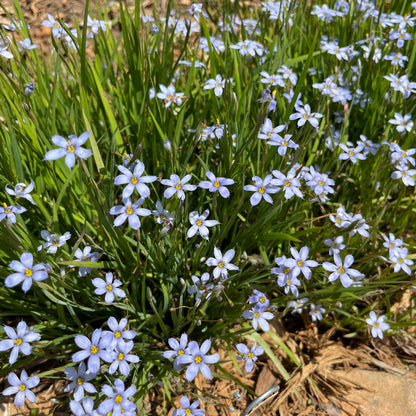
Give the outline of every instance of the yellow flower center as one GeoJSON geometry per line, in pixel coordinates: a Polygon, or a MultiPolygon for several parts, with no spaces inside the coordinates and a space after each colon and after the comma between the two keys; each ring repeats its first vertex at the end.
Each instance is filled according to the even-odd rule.
{"type": "Polygon", "coordinates": [[[220,262],[218,265],[218,267],[223,268],[224,266],[224,262],[220,262]]]}
{"type": "Polygon", "coordinates": [[[200,356],[196,356],[194,359],[194,361],[196,364],[200,364],[202,362],[202,358],[200,356]]]}
{"type": "Polygon", "coordinates": [[[121,353],[119,353],[117,357],[118,360],[122,361],[124,359],[124,355],[121,353]]]}
{"type": "Polygon", "coordinates": [[[80,385],[81,385],[85,382],[84,381],[82,378],[78,378],[77,380],[77,384],[80,385]]]}
{"type": "Polygon", "coordinates": [[[206,286],[202,284],[199,286],[200,291],[201,290],[204,290],[206,286]]]}
{"type": "Polygon", "coordinates": [[[291,285],[291,280],[289,279],[287,279],[287,285],[291,286],[289,285],[291,285]]]}
{"type": "Polygon", "coordinates": [[[202,227],[202,220],[197,220],[196,223],[196,225],[200,227],[201,225],[202,227]]]}
{"type": "Polygon", "coordinates": [[[123,400],[122,396],[121,395],[117,395],[114,399],[115,403],[120,404],[123,400]]]}
{"type": "Polygon", "coordinates": [[[354,156],[354,152],[352,151],[351,150],[348,154],[350,155],[348,156],[354,156]]]}
{"type": "Polygon", "coordinates": [[[54,26],[56,28],[60,28],[60,27],[59,23],[55,23],[54,26]]]}
{"type": "Polygon", "coordinates": [[[288,274],[290,272],[290,268],[286,268],[283,270],[284,274],[288,274]]]}
{"type": "Polygon", "coordinates": [[[287,146],[288,145],[288,141],[283,141],[282,144],[283,146],[287,146]]]}
{"type": "Polygon", "coordinates": [[[338,270],[339,273],[341,274],[345,273],[345,271],[342,265],[341,265],[338,270]]]}
{"type": "Polygon", "coordinates": [[[377,323],[375,323],[373,324],[374,328],[376,328],[380,325],[377,323]]]}
{"type": "Polygon", "coordinates": [[[262,186],[258,189],[258,191],[260,194],[264,194],[265,190],[264,189],[264,185],[262,186]]]}
{"type": "Polygon", "coordinates": [[[251,352],[249,352],[247,356],[248,356],[249,359],[252,359],[254,356],[255,355],[251,352]]]}
{"type": "Polygon", "coordinates": [[[180,349],[179,351],[178,349],[177,355],[180,356],[184,355],[185,351],[184,353],[184,350],[180,349]]]}
{"type": "Polygon", "coordinates": [[[55,237],[54,237],[52,241],[52,243],[55,247],[56,246],[59,244],[59,239],[55,237]]]}
{"type": "Polygon", "coordinates": [[[220,186],[219,180],[217,179],[214,184],[214,187],[219,188],[220,186]]]}
{"type": "Polygon", "coordinates": [[[325,185],[324,184],[324,181],[320,181],[317,183],[321,186],[325,185]]]}
{"type": "Polygon", "coordinates": [[[399,264],[402,264],[403,263],[403,259],[399,258],[398,261],[399,264]]]}
{"type": "Polygon", "coordinates": [[[117,339],[121,337],[121,333],[122,332],[118,331],[114,333],[115,338],[117,338],[117,339]]]}
{"type": "Polygon", "coordinates": [[[302,116],[305,118],[303,119],[307,119],[310,117],[308,116],[310,115],[306,114],[302,116]]]}
{"type": "Polygon", "coordinates": [[[96,354],[98,353],[99,349],[97,346],[93,345],[92,347],[91,345],[90,352],[95,355],[96,354]]]}
{"type": "Polygon", "coordinates": [[[25,276],[27,277],[31,277],[33,275],[33,271],[31,269],[25,268],[25,276]]]}
{"type": "Polygon", "coordinates": [[[26,388],[27,387],[23,384],[20,384],[19,389],[19,391],[24,391],[26,388]]]}
{"type": "Polygon", "coordinates": [[[21,338],[17,338],[14,342],[15,344],[19,346],[20,345],[21,345],[23,341],[22,340],[21,338]]]}
{"type": "Polygon", "coordinates": [[[339,223],[341,222],[341,219],[340,218],[336,218],[336,222],[339,223]]]}
{"type": "Polygon", "coordinates": [[[297,263],[298,267],[302,267],[303,265],[303,260],[299,260],[297,263]]]}
{"type": "Polygon", "coordinates": [[[131,180],[131,183],[135,185],[136,184],[138,183],[138,180],[136,175],[134,175],[131,180]]]}
{"type": "Polygon", "coordinates": [[[110,292],[110,290],[111,292],[113,288],[111,284],[110,284],[106,286],[106,290],[110,292]]]}
{"type": "Polygon", "coordinates": [[[290,183],[291,185],[290,180],[289,182],[288,180],[284,182],[284,184],[286,187],[290,187],[290,183]]]}
{"type": "Polygon", "coordinates": [[[159,216],[161,217],[160,218],[163,220],[167,219],[166,218],[163,214],[159,216]]]}
{"type": "Polygon", "coordinates": [[[264,303],[266,299],[265,297],[261,297],[260,299],[259,297],[259,302],[262,303],[264,303]]]}
{"type": "Polygon", "coordinates": [[[127,215],[129,215],[133,214],[134,210],[130,207],[132,206],[127,206],[127,207],[125,211],[127,215]]]}
{"type": "Polygon", "coordinates": [[[178,181],[175,187],[175,189],[180,190],[182,189],[182,187],[179,181],[178,181]]]}
{"type": "Polygon", "coordinates": [[[259,318],[260,314],[259,312],[255,312],[254,315],[255,318],[259,318]]]}
{"type": "Polygon", "coordinates": [[[71,141],[68,140],[67,142],[68,144],[67,148],[67,152],[71,153],[75,151],[75,147],[72,145],[71,141]]]}
{"type": "Polygon", "coordinates": [[[192,410],[189,408],[187,409],[186,409],[185,413],[187,416],[191,415],[192,410]]]}

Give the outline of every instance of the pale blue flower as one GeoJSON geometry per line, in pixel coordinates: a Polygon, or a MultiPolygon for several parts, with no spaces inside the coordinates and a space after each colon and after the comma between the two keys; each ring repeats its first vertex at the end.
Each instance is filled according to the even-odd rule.
{"type": "Polygon", "coordinates": [[[309,249],[306,245],[300,249],[299,253],[294,247],[290,248],[291,253],[293,258],[291,259],[287,259],[284,265],[291,268],[292,276],[297,277],[301,272],[307,280],[311,280],[312,272],[310,267],[318,267],[318,262],[311,260],[307,260],[309,253],[309,249]]]}
{"type": "Polygon", "coordinates": [[[47,248],[47,253],[53,253],[53,254],[57,252],[57,248],[65,244],[68,239],[70,239],[71,235],[70,232],[66,232],[61,236],[56,235],[58,234],[52,234],[48,232],[50,231],[44,230],[41,231],[41,236],[46,242],[36,248],[39,251],[46,248],[47,248]]]}
{"type": "Polygon", "coordinates": [[[139,216],[147,216],[151,215],[151,211],[148,209],[138,207],[144,202],[145,198],[141,198],[132,205],[130,198],[126,198],[123,202],[124,205],[120,205],[112,207],[109,212],[112,215],[118,215],[113,222],[113,226],[117,227],[121,225],[128,219],[129,226],[136,231],[140,228],[141,224],[139,216]]]}
{"type": "Polygon", "coordinates": [[[100,404],[98,408],[98,412],[103,415],[105,415],[110,412],[112,416],[122,416],[128,412],[134,412],[137,406],[128,399],[135,394],[137,390],[135,386],[131,386],[126,389],[122,380],[116,379],[114,382],[114,389],[108,385],[104,385],[102,388],[102,392],[109,398],[100,404]]]}
{"type": "Polygon", "coordinates": [[[208,379],[212,378],[211,372],[207,364],[213,364],[218,362],[220,358],[219,354],[216,353],[211,355],[207,355],[207,354],[211,347],[211,340],[205,340],[200,347],[196,341],[191,341],[187,349],[186,355],[182,358],[181,363],[188,363],[190,364],[186,371],[185,376],[188,381],[192,381],[196,376],[200,371],[204,377],[208,379]]]}
{"type": "Polygon", "coordinates": [[[34,188],[34,183],[31,179],[29,186],[24,183],[17,183],[14,187],[14,189],[9,189],[6,184],[5,188],[6,192],[10,195],[14,196],[17,198],[22,198],[26,199],[34,205],[36,205],[30,193],[34,188]]]}
{"type": "Polygon", "coordinates": [[[97,374],[86,370],[86,364],[82,361],[78,367],[78,371],[71,367],[66,367],[64,370],[65,376],[72,382],[65,387],[64,392],[68,392],[74,390],[73,394],[76,401],[81,401],[84,397],[84,390],[91,394],[97,392],[95,388],[92,383],[89,383],[89,381],[95,378],[97,374]]]}
{"type": "Polygon", "coordinates": [[[371,326],[371,333],[374,338],[380,337],[378,338],[383,339],[383,331],[390,329],[390,325],[384,322],[387,316],[383,315],[379,317],[377,317],[376,313],[373,311],[371,311],[369,316],[370,317],[366,319],[366,323],[371,326]]]}
{"type": "Polygon", "coordinates": [[[88,397],[87,397],[79,401],[75,400],[71,400],[69,403],[70,408],[72,413],[76,416],[101,416],[98,412],[93,409],[94,406],[94,402],[92,398],[88,397]]]}
{"type": "Polygon", "coordinates": [[[93,285],[97,288],[94,290],[94,294],[101,295],[105,293],[105,302],[110,303],[114,301],[115,296],[122,298],[126,297],[126,293],[118,287],[123,283],[118,279],[114,279],[112,272],[107,272],[105,278],[106,278],[105,282],[102,278],[96,278],[92,279],[93,285]]]}
{"type": "Polygon", "coordinates": [[[245,369],[248,374],[253,370],[254,364],[258,357],[264,353],[264,348],[260,346],[257,347],[256,340],[250,349],[244,344],[237,344],[236,347],[240,354],[237,356],[237,360],[246,361],[245,365],[245,369]]]}
{"type": "Polygon", "coordinates": [[[126,330],[127,322],[127,318],[122,318],[118,323],[115,317],[110,317],[107,322],[107,324],[111,331],[104,331],[103,336],[109,336],[111,340],[112,347],[115,348],[119,345],[125,344],[126,340],[132,340],[136,335],[136,331],[132,330],[126,330]]]}
{"type": "Polygon", "coordinates": [[[222,76],[218,74],[215,79],[209,79],[205,84],[203,88],[204,90],[209,89],[214,89],[214,94],[218,97],[219,97],[223,94],[223,90],[225,86],[225,79],[222,79],[222,76]]]}
{"type": "Polygon", "coordinates": [[[366,156],[360,152],[364,150],[364,146],[360,145],[356,147],[352,148],[348,148],[347,146],[343,144],[339,144],[339,147],[346,153],[342,153],[338,156],[340,160],[351,160],[351,162],[355,164],[358,160],[365,160],[366,156]]]}
{"type": "Polygon", "coordinates": [[[52,136],[52,142],[61,148],[48,151],[45,155],[44,160],[56,160],[61,158],[65,156],[65,162],[66,166],[70,169],[74,166],[75,162],[75,155],[81,159],[85,159],[92,155],[91,150],[80,147],[88,140],[90,133],[91,132],[87,131],[78,136],[72,135],[68,136],[69,141],[58,135],[52,136]]]}
{"type": "Polygon", "coordinates": [[[258,326],[264,331],[266,332],[270,330],[269,323],[266,321],[273,319],[274,315],[270,312],[265,311],[264,308],[260,308],[257,303],[251,310],[245,310],[242,315],[246,319],[251,319],[253,328],[257,331],[258,326]]]}
{"type": "Polygon", "coordinates": [[[8,380],[11,387],[6,388],[2,393],[4,395],[9,395],[16,394],[14,402],[15,406],[19,407],[23,406],[26,398],[32,403],[36,402],[36,397],[34,393],[29,389],[31,389],[38,385],[40,381],[39,377],[35,376],[29,378],[26,371],[22,370],[21,374],[20,379],[13,373],[8,374],[8,380]]]}
{"type": "Polygon", "coordinates": [[[20,262],[16,260],[14,260],[10,263],[10,267],[17,272],[6,277],[5,286],[9,288],[16,286],[22,282],[22,289],[25,293],[31,288],[33,281],[43,281],[48,277],[48,273],[51,269],[49,264],[40,263],[33,266],[33,255],[30,253],[23,253],[20,258],[20,262]]]}
{"type": "Polygon", "coordinates": [[[11,349],[9,360],[9,364],[11,365],[15,363],[17,359],[19,352],[27,356],[31,354],[32,350],[30,343],[36,341],[38,341],[42,336],[31,328],[28,328],[26,323],[24,321],[20,321],[17,326],[16,331],[11,327],[4,325],[4,330],[9,339],[4,340],[0,341],[0,352],[6,351],[11,349]]]}
{"type": "Polygon", "coordinates": [[[16,222],[16,218],[15,214],[20,214],[28,210],[21,206],[16,206],[10,205],[9,207],[6,203],[2,203],[4,204],[0,207],[0,221],[4,220],[6,217],[11,224],[15,224],[16,222]]]}
{"type": "Polygon", "coordinates": [[[181,371],[181,365],[186,363],[186,359],[184,362],[183,360],[187,353],[187,349],[188,339],[186,333],[182,333],[179,343],[175,338],[169,338],[168,343],[172,350],[166,351],[163,353],[163,357],[168,359],[175,358],[173,365],[173,368],[177,371],[181,371]]]}
{"type": "Polygon", "coordinates": [[[329,262],[325,262],[321,265],[324,269],[331,272],[330,276],[328,277],[328,281],[333,282],[339,278],[343,286],[346,288],[350,287],[354,283],[353,279],[363,276],[358,270],[350,268],[354,261],[354,257],[348,254],[342,262],[341,258],[338,253],[334,253],[334,264],[329,262]]]}
{"type": "Polygon", "coordinates": [[[187,238],[190,238],[197,234],[199,234],[204,240],[209,240],[209,231],[208,227],[212,227],[216,225],[221,224],[216,220],[206,220],[209,214],[209,210],[207,208],[200,216],[197,211],[194,211],[189,214],[189,219],[191,226],[187,232],[187,238]]]}
{"type": "Polygon", "coordinates": [[[178,198],[182,201],[186,200],[185,199],[185,195],[184,190],[190,191],[194,191],[197,187],[195,185],[185,184],[192,178],[191,174],[186,175],[181,179],[177,174],[171,174],[169,179],[165,179],[161,180],[162,184],[169,187],[164,191],[164,197],[167,199],[171,198],[176,192],[178,198]]]}
{"type": "Polygon", "coordinates": [[[250,205],[254,206],[258,205],[263,198],[266,201],[271,204],[273,204],[273,199],[269,194],[277,193],[281,189],[273,185],[273,179],[272,175],[267,175],[264,180],[256,176],[252,177],[253,185],[245,185],[243,188],[244,190],[254,192],[250,199],[250,205]]]}
{"type": "Polygon", "coordinates": [[[253,291],[253,295],[250,296],[248,301],[249,301],[250,304],[257,304],[259,307],[264,309],[268,307],[270,303],[265,294],[255,289],[253,291]]]}
{"type": "Polygon", "coordinates": [[[316,304],[312,303],[310,305],[310,310],[309,314],[311,318],[312,321],[315,322],[319,321],[323,319],[323,315],[322,314],[326,313],[326,309],[321,306],[323,305],[319,304],[315,305],[316,304]]]}
{"type": "Polygon", "coordinates": [[[113,361],[110,366],[108,370],[109,374],[114,374],[118,369],[121,374],[125,376],[129,376],[130,370],[129,363],[136,363],[140,362],[140,358],[136,355],[130,353],[134,346],[134,341],[129,341],[124,343],[118,343],[115,350],[113,354],[113,361]]]}
{"type": "Polygon", "coordinates": [[[172,411],[173,416],[203,416],[205,413],[205,411],[201,409],[197,409],[197,408],[200,404],[199,400],[196,401],[191,404],[189,400],[186,396],[182,396],[180,400],[181,405],[183,409],[176,409],[172,411]]]}
{"type": "Polygon", "coordinates": [[[231,185],[235,183],[235,182],[232,178],[217,177],[211,172],[207,171],[206,175],[210,181],[201,181],[198,186],[201,188],[206,189],[210,192],[214,192],[218,191],[220,195],[224,198],[228,198],[230,195],[230,193],[226,186],[231,185]]]}
{"type": "Polygon", "coordinates": [[[238,267],[230,263],[235,255],[235,250],[233,249],[228,250],[223,256],[221,251],[216,247],[214,247],[214,256],[216,257],[211,257],[206,260],[205,264],[211,267],[215,266],[213,273],[214,280],[221,276],[222,280],[226,280],[228,276],[228,270],[238,270],[238,267]]]}
{"type": "MultiPolygon", "coordinates": [[[[75,252],[74,255],[76,258],[78,262],[88,262],[92,261],[93,262],[97,261],[99,257],[99,253],[97,252],[91,252],[91,247],[87,245],[87,247],[86,245],[82,251],[79,247],[75,252]]],[[[92,269],[87,267],[78,267],[78,276],[83,277],[91,273],[92,269]]]]}
{"type": "Polygon", "coordinates": [[[122,197],[124,199],[129,198],[132,194],[135,189],[143,199],[150,195],[150,190],[145,183],[151,183],[157,180],[157,176],[142,176],[145,169],[144,163],[136,159],[133,172],[129,169],[121,165],[117,166],[118,170],[123,174],[117,176],[114,181],[114,184],[118,185],[123,184],[128,184],[123,190],[122,197]]]}
{"type": "Polygon", "coordinates": [[[102,337],[102,329],[95,329],[92,335],[91,340],[83,335],[75,335],[75,344],[82,349],[72,355],[72,362],[79,362],[88,359],[88,364],[87,362],[88,370],[92,373],[98,373],[100,366],[100,359],[106,362],[112,362],[112,351],[107,350],[112,341],[105,337],[102,337]]]}

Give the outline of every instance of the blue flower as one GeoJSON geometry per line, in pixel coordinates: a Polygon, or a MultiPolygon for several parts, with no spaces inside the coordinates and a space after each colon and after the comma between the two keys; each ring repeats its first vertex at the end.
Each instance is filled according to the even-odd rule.
{"type": "Polygon", "coordinates": [[[219,354],[206,355],[211,347],[211,340],[205,340],[200,347],[196,341],[191,341],[188,346],[187,353],[181,360],[182,363],[190,363],[190,364],[186,371],[185,376],[188,381],[192,381],[200,371],[204,377],[208,379],[212,378],[211,372],[207,364],[213,364],[219,361],[219,354]]]}
{"type": "Polygon", "coordinates": [[[243,188],[244,190],[254,192],[250,198],[250,202],[252,206],[258,205],[262,199],[263,199],[273,205],[273,200],[269,194],[273,194],[278,192],[281,189],[273,185],[273,179],[272,175],[267,175],[264,180],[256,176],[252,177],[253,185],[245,185],[243,188]]]}
{"type": "Polygon", "coordinates": [[[79,401],[75,400],[71,400],[69,404],[70,408],[72,412],[75,416],[99,416],[99,413],[93,409],[94,405],[94,402],[92,398],[88,397],[87,397],[79,401]]]}
{"type": "Polygon", "coordinates": [[[186,356],[188,339],[186,333],[182,334],[179,342],[174,338],[170,338],[168,341],[169,345],[172,349],[163,353],[164,358],[170,359],[175,358],[173,365],[173,368],[177,371],[181,371],[181,365],[187,362],[182,360],[186,356]]]}
{"type": "Polygon", "coordinates": [[[128,376],[130,372],[129,362],[136,363],[140,362],[140,358],[136,355],[130,353],[134,346],[134,341],[130,341],[125,343],[118,343],[115,351],[113,355],[113,361],[108,370],[109,374],[114,374],[117,369],[119,369],[120,373],[125,376],[128,376]]]}
{"type": "Polygon", "coordinates": [[[111,340],[105,337],[101,337],[102,333],[101,329],[94,330],[90,341],[85,335],[75,335],[75,342],[81,350],[72,355],[72,362],[79,362],[88,358],[88,370],[93,373],[98,373],[100,366],[100,358],[106,362],[112,362],[112,352],[107,349],[111,344],[111,340]]]}
{"type": "Polygon", "coordinates": [[[65,162],[66,166],[70,169],[74,166],[75,162],[75,156],[76,156],[82,159],[85,159],[92,155],[91,150],[80,147],[88,140],[90,133],[91,132],[87,131],[78,136],[72,135],[68,136],[69,141],[58,135],[52,136],[52,142],[61,148],[48,151],[45,155],[44,160],[56,160],[61,158],[65,156],[65,162]]]}
{"type": "Polygon", "coordinates": [[[257,347],[256,342],[256,340],[250,350],[246,345],[242,344],[237,344],[236,347],[239,352],[239,355],[237,356],[237,360],[246,360],[245,369],[247,373],[249,373],[253,370],[254,362],[258,359],[256,358],[264,353],[264,348],[260,346],[258,347],[257,347]]]}
{"type": "Polygon", "coordinates": [[[15,363],[17,359],[19,353],[26,355],[30,355],[32,351],[32,347],[29,343],[34,341],[38,341],[42,336],[31,328],[27,328],[27,324],[23,321],[20,321],[17,326],[16,331],[11,327],[4,325],[5,334],[10,338],[5,340],[0,341],[0,351],[6,351],[11,349],[9,360],[9,364],[11,365],[15,363]]]}
{"type": "Polygon", "coordinates": [[[136,393],[136,386],[130,386],[126,391],[123,381],[117,378],[114,383],[115,388],[113,389],[110,385],[105,385],[102,387],[102,391],[109,399],[106,400],[99,405],[98,410],[99,413],[105,415],[111,411],[112,416],[121,416],[127,412],[132,412],[136,409],[136,405],[127,399],[132,396],[136,393]]]}
{"type": "Polygon", "coordinates": [[[176,192],[178,198],[183,201],[185,200],[185,195],[184,190],[190,191],[194,191],[197,187],[194,185],[186,184],[191,178],[190,174],[186,175],[182,180],[178,175],[172,174],[169,179],[164,179],[160,182],[164,185],[169,186],[164,192],[164,197],[167,199],[171,198],[176,192]]]}
{"type": "Polygon", "coordinates": [[[84,389],[89,393],[96,393],[95,387],[89,381],[96,377],[96,373],[86,371],[86,366],[84,362],[81,362],[79,366],[77,371],[72,367],[66,367],[64,370],[65,376],[72,382],[66,386],[64,390],[66,393],[74,389],[74,393],[73,393],[75,401],[81,401],[84,397],[84,389]]]}
{"type": "Polygon", "coordinates": [[[259,325],[261,329],[266,332],[269,331],[270,327],[268,322],[266,321],[274,318],[274,316],[271,312],[267,312],[262,308],[256,305],[252,310],[247,310],[243,312],[243,317],[246,319],[252,319],[252,325],[255,330],[256,330],[259,325]]]}
{"type": "Polygon", "coordinates": [[[2,203],[4,205],[0,206],[0,221],[1,221],[6,218],[10,221],[11,225],[16,223],[16,218],[15,214],[20,214],[26,211],[26,208],[25,208],[21,206],[16,206],[10,205],[9,207],[6,203],[2,203]]]}
{"type": "Polygon", "coordinates": [[[176,409],[172,412],[173,416],[203,416],[205,413],[205,411],[201,409],[197,409],[197,408],[200,404],[199,400],[196,401],[191,404],[189,400],[186,396],[182,396],[180,400],[181,405],[183,409],[176,409]]]}
{"type": "Polygon", "coordinates": [[[128,198],[122,201],[124,205],[120,205],[112,207],[109,212],[112,215],[119,215],[114,221],[112,225],[116,227],[121,225],[128,219],[129,224],[132,229],[137,230],[140,228],[141,224],[139,216],[147,216],[151,215],[151,210],[143,208],[138,207],[143,203],[145,199],[141,198],[132,205],[130,198],[128,198]]]}
{"type": "Polygon", "coordinates": [[[136,160],[133,172],[127,168],[121,165],[117,166],[117,167],[122,174],[117,176],[114,181],[114,184],[118,185],[123,184],[127,184],[123,191],[122,195],[123,199],[128,198],[132,195],[133,191],[136,189],[142,198],[147,198],[150,194],[150,189],[144,183],[151,183],[157,180],[157,176],[141,176],[145,169],[143,162],[136,160]]]}
{"type": "Polygon", "coordinates": [[[7,388],[1,393],[4,395],[9,395],[16,394],[14,402],[15,406],[19,407],[23,407],[26,397],[31,403],[36,402],[36,396],[30,389],[38,385],[40,381],[39,377],[35,376],[30,378],[29,379],[26,371],[22,370],[20,379],[13,373],[8,374],[8,381],[12,387],[7,388]]]}
{"type": "Polygon", "coordinates": [[[106,279],[105,281],[100,278],[96,278],[92,279],[92,282],[95,287],[94,294],[101,295],[105,293],[105,302],[110,303],[114,302],[114,295],[122,298],[126,297],[126,293],[121,289],[118,288],[123,284],[120,280],[113,278],[113,273],[109,272],[105,275],[106,279]]]}
{"type": "Polygon", "coordinates": [[[40,263],[33,266],[33,255],[30,253],[23,253],[20,258],[20,262],[16,260],[14,260],[10,263],[10,267],[17,272],[10,275],[6,278],[5,282],[5,286],[9,288],[16,286],[22,282],[22,289],[25,293],[31,288],[33,281],[43,281],[48,277],[48,273],[51,269],[49,264],[40,263]]]}

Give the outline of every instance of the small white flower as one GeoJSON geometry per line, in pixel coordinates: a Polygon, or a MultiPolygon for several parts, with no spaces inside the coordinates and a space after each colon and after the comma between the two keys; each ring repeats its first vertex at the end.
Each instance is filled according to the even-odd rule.
{"type": "Polygon", "coordinates": [[[208,266],[215,266],[213,273],[214,280],[221,276],[222,280],[226,280],[228,276],[228,270],[238,270],[238,267],[229,263],[235,255],[235,250],[233,249],[228,250],[223,256],[220,250],[216,247],[214,247],[214,257],[209,257],[205,263],[208,266]]]}
{"type": "Polygon", "coordinates": [[[17,198],[22,198],[26,199],[34,205],[36,205],[36,203],[34,202],[30,193],[34,188],[34,183],[31,179],[29,186],[24,183],[17,183],[14,188],[14,190],[7,187],[7,184],[5,187],[6,192],[10,195],[14,196],[17,198]]]}
{"type": "Polygon", "coordinates": [[[222,95],[224,87],[225,87],[225,79],[222,79],[222,76],[218,74],[215,78],[216,79],[209,79],[205,84],[203,89],[214,89],[214,93],[218,98],[222,95]]]}
{"type": "Polygon", "coordinates": [[[371,333],[374,338],[378,337],[383,340],[383,331],[390,329],[390,325],[384,322],[386,318],[387,317],[383,315],[377,318],[377,316],[374,311],[371,311],[370,314],[369,318],[366,319],[367,324],[371,326],[371,333]]]}

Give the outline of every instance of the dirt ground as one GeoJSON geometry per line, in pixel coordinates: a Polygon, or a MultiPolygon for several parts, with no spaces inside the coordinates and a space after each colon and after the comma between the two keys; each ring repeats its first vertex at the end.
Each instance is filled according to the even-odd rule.
{"type": "MultiPolygon", "coordinates": [[[[416,340],[411,336],[393,340],[373,341],[368,345],[348,345],[332,333],[321,335],[311,329],[292,334],[283,331],[280,322],[271,329],[284,341],[303,364],[301,371],[289,363],[286,353],[273,345],[273,340],[264,335],[264,339],[270,342],[273,352],[287,367],[291,379],[285,382],[272,360],[263,359],[252,374],[237,371],[231,362],[223,367],[237,379],[246,384],[259,396],[279,384],[279,389],[272,395],[262,401],[249,412],[243,411],[255,399],[233,382],[217,377],[211,383],[198,375],[196,386],[218,401],[222,406],[205,405],[206,416],[263,416],[304,416],[308,415],[335,416],[412,416],[416,414],[416,340]]],[[[20,4],[31,30],[32,42],[50,51],[50,29],[40,25],[48,13],[61,18],[72,25],[74,14],[79,21],[83,19],[85,4],[84,0],[21,0],[20,4]]],[[[52,383],[46,380],[34,390],[39,402],[30,407],[38,410],[38,416],[54,415],[59,416],[68,415],[68,411],[62,412],[62,403],[68,399],[68,395],[63,393],[64,381],[52,383]]],[[[171,413],[164,413],[161,401],[161,391],[156,388],[150,393],[144,409],[146,414],[160,416],[171,413]]],[[[16,409],[8,397],[0,396],[0,416],[29,416],[30,408],[16,409]]],[[[117,22],[119,2],[109,0],[110,18],[117,22]]],[[[14,17],[14,13],[10,0],[1,0],[1,5],[14,17]]],[[[10,18],[0,9],[0,24],[10,24],[10,18]]],[[[153,1],[142,1],[142,7],[151,14],[153,1]]],[[[165,12],[168,0],[159,0],[156,5],[165,12]]],[[[96,6],[93,0],[90,15],[94,16],[96,6]]],[[[190,6],[191,1],[183,0],[182,7],[190,6]]],[[[0,380],[0,392],[5,386],[5,380],[0,380]]],[[[133,7],[135,0],[127,0],[128,6],[133,7]]]]}

